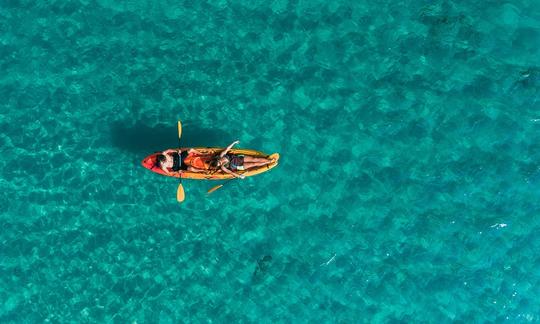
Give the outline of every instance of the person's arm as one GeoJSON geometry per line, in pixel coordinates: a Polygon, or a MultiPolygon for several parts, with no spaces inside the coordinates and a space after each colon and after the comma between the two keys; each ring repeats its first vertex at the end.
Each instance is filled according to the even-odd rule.
{"type": "Polygon", "coordinates": [[[245,175],[241,175],[234,172],[230,170],[223,166],[221,166],[221,170],[238,178],[243,179],[245,178],[245,175]]]}
{"type": "Polygon", "coordinates": [[[170,174],[170,173],[164,165],[162,165],[160,166],[163,171],[168,175],[170,174]]]}
{"type": "Polygon", "coordinates": [[[201,155],[203,154],[199,151],[195,149],[192,148],[187,151],[188,154],[193,153],[198,154],[196,155],[201,155]]]}
{"type": "Polygon", "coordinates": [[[225,150],[221,152],[220,157],[221,158],[227,154],[234,145],[239,144],[239,141],[238,140],[234,142],[229,145],[225,150]]]}
{"type": "Polygon", "coordinates": [[[168,149],[162,152],[163,156],[164,155],[174,152],[178,152],[179,150],[172,149],[168,149]]]}

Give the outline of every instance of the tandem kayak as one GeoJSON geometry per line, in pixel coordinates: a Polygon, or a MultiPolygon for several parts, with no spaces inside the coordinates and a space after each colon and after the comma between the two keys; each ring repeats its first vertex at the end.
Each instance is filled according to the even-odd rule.
{"type": "MultiPolygon", "coordinates": [[[[185,179],[212,180],[225,180],[234,178],[234,176],[219,170],[210,170],[206,172],[197,172],[185,171],[167,174],[160,168],[156,166],[156,161],[157,157],[161,152],[152,154],[143,159],[142,164],[145,168],[162,175],[185,179]]],[[[267,158],[272,158],[276,159],[273,163],[243,171],[234,171],[237,173],[247,177],[256,175],[267,171],[278,165],[279,154],[277,153],[270,155],[258,151],[247,149],[231,149],[228,154],[242,155],[247,156],[267,158]]],[[[226,148],[204,147],[196,147],[195,149],[203,155],[213,155],[218,154],[226,148]]],[[[190,148],[182,148],[183,151],[190,148]]]]}

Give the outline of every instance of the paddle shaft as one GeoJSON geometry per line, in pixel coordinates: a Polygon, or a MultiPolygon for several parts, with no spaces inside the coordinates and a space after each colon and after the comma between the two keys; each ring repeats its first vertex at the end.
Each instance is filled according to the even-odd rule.
{"type": "MultiPolygon", "coordinates": [[[[181,202],[185,199],[185,195],[183,187],[182,182],[181,170],[179,170],[179,184],[177,190],[177,201],[181,202]]],[[[180,140],[182,133],[182,126],[180,121],[179,120],[177,125],[178,129],[178,136],[179,146],[179,150],[178,154],[180,159],[181,159],[181,155],[180,150],[181,144],[180,140]]],[[[180,164],[182,164],[182,161],[180,161],[180,164]]]]}
{"type": "MultiPolygon", "coordinates": [[[[180,121],[179,120],[177,125],[178,133],[178,138],[179,146],[178,151],[179,159],[181,159],[181,140],[182,130],[182,126],[180,121]]],[[[179,178],[180,184],[182,183],[181,170],[179,170],[180,175],[179,178]]],[[[182,165],[183,161],[180,161],[180,165],[182,165]]]]}

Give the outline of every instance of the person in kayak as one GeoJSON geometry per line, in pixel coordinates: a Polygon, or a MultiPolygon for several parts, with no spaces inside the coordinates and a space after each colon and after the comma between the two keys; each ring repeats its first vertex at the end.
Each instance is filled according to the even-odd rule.
{"type": "Polygon", "coordinates": [[[256,157],[248,156],[240,154],[237,155],[233,154],[229,154],[229,152],[234,145],[239,144],[239,140],[232,143],[223,151],[220,154],[211,164],[215,164],[217,168],[219,168],[224,172],[232,175],[237,178],[244,179],[245,175],[236,173],[235,171],[244,171],[253,168],[266,165],[274,162],[274,159],[256,157]]]}
{"type": "Polygon", "coordinates": [[[201,172],[197,170],[200,165],[193,167],[193,160],[204,156],[203,154],[195,149],[189,149],[181,150],[169,149],[157,155],[156,164],[159,168],[169,175],[175,172],[190,171],[201,172]]]}

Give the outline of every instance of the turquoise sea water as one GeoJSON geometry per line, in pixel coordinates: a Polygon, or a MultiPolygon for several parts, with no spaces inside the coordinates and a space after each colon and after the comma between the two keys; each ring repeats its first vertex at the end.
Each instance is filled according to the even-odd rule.
{"type": "Polygon", "coordinates": [[[537,0],[499,1],[210,1],[47,1],[5,0],[0,5],[0,226],[0,323],[77,323],[322,322],[326,323],[391,322],[540,322],[540,4],[537,0]],[[239,138],[241,147],[281,153],[280,167],[256,177],[232,182],[208,197],[204,192],[217,183],[185,181],[187,200],[180,206],[175,199],[177,180],[156,175],[139,166],[145,155],[177,145],[175,123],[180,118],[184,125],[183,146],[224,146],[239,138]]]}

